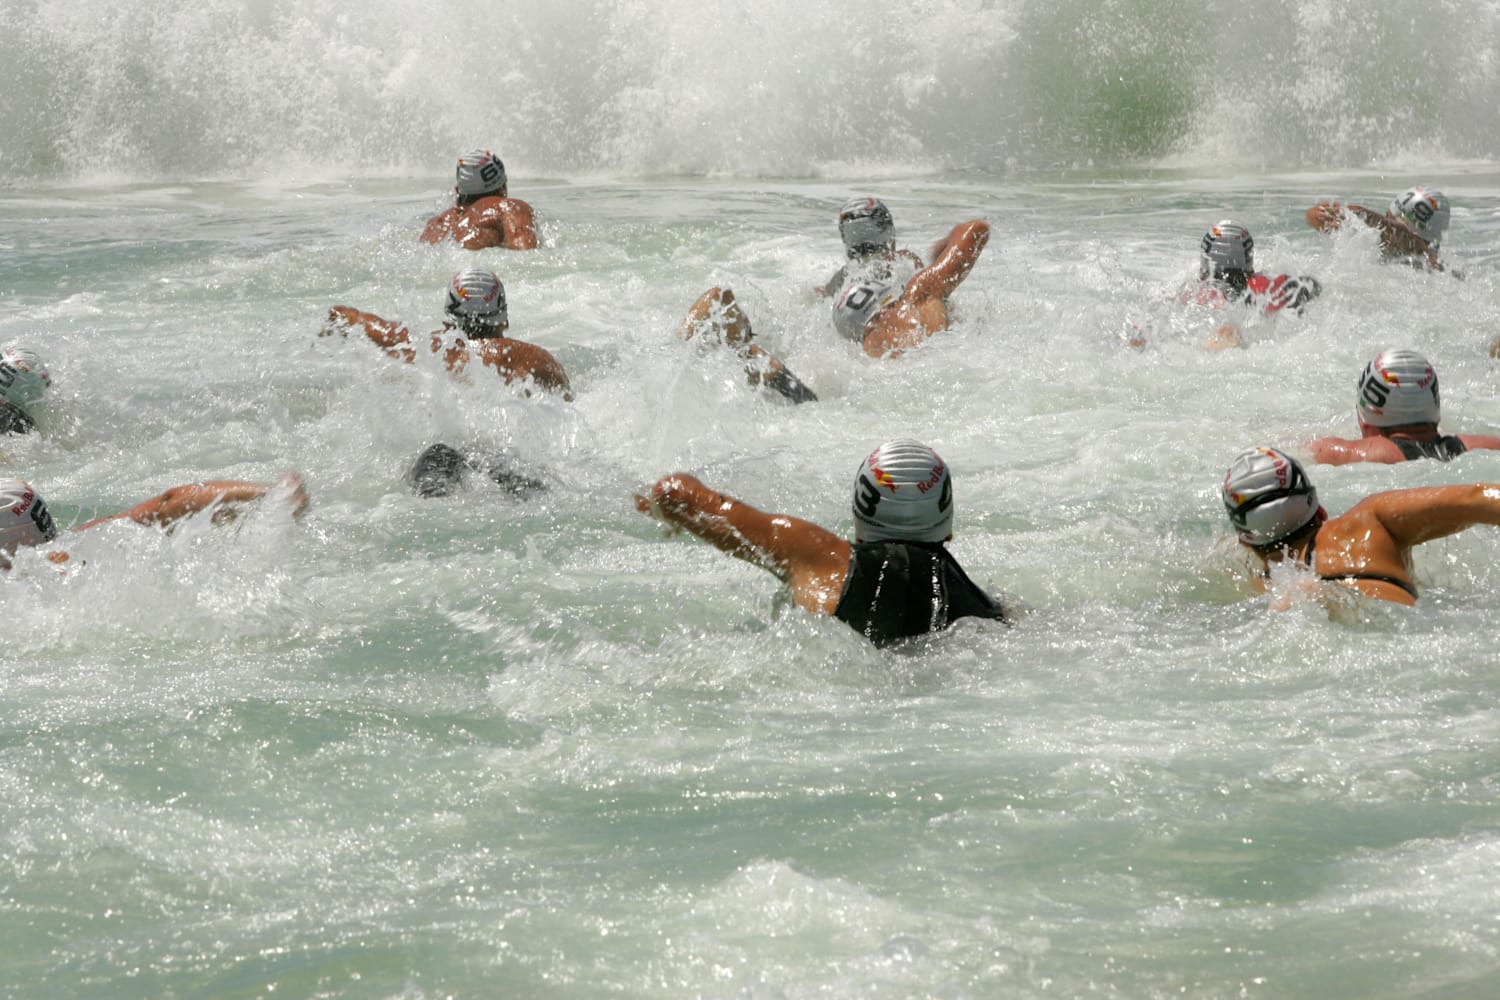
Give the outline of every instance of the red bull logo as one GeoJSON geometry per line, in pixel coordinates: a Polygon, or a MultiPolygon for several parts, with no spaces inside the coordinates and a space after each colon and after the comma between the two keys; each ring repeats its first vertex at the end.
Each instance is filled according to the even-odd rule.
{"type": "Polygon", "coordinates": [[[1420,389],[1427,388],[1435,379],[1435,371],[1429,366],[1416,381],[1403,382],[1399,374],[1393,371],[1383,368],[1379,370],[1379,374],[1383,381],[1391,385],[1413,385],[1420,389]]]}
{"type": "Polygon", "coordinates": [[[19,499],[11,506],[10,512],[17,517],[22,517],[27,515],[35,499],[35,491],[28,487],[21,495],[19,499]]]}

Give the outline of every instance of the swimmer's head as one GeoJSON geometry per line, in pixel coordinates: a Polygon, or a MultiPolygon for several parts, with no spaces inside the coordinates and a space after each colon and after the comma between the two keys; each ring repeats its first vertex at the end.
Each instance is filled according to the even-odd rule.
{"type": "Polygon", "coordinates": [[[0,481],[0,567],[9,568],[12,557],[18,548],[43,544],[56,538],[57,530],[44,501],[28,483],[14,479],[0,481]]]}
{"type": "Polygon", "coordinates": [[[854,486],[853,507],[856,542],[891,540],[926,542],[942,542],[952,536],[953,502],[951,477],[943,460],[930,448],[914,440],[900,439],[883,443],[869,455],[859,469],[854,486]]]}
{"type": "Polygon", "coordinates": [[[408,479],[415,491],[422,497],[446,497],[461,488],[464,473],[469,467],[468,462],[461,453],[451,447],[441,443],[432,444],[420,454],[408,473],[408,479]]]}
{"type": "Polygon", "coordinates": [[[871,197],[861,197],[849,200],[841,208],[838,217],[839,230],[848,257],[855,258],[888,251],[894,249],[895,235],[893,219],[887,206],[878,199],[871,197]]]}
{"type": "Polygon", "coordinates": [[[868,325],[881,310],[899,300],[902,289],[894,283],[873,278],[858,279],[845,286],[834,299],[832,314],[835,327],[841,335],[856,342],[862,342],[868,325]]]}
{"type": "Polygon", "coordinates": [[[1240,453],[1229,467],[1221,489],[1221,499],[1241,542],[1258,549],[1275,548],[1314,522],[1321,511],[1316,491],[1300,464],[1294,459],[1274,448],[1259,448],[1240,453]]]}
{"type": "Polygon", "coordinates": [[[479,149],[460,156],[456,172],[456,190],[459,196],[469,198],[498,193],[504,197],[507,185],[507,179],[503,162],[487,150],[479,149]]]}
{"type": "Polygon", "coordinates": [[[1254,242],[1248,229],[1230,220],[1222,220],[1209,228],[1202,238],[1200,245],[1200,278],[1221,280],[1242,288],[1254,270],[1253,254],[1254,242]]]}
{"type": "Polygon", "coordinates": [[[1421,187],[1413,187],[1394,198],[1388,210],[1388,215],[1405,223],[1409,228],[1427,241],[1430,249],[1436,250],[1450,222],[1450,208],[1448,198],[1440,192],[1427,190],[1421,187]]]}
{"type": "Polygon", "coordinates": [[[478,339],[500,337],[508,326],[507,303],[503,286],[494,272],[478,268],[469,268],[455,275],[447,291],[445,311],[469,336],[478,339]]]}
{"type": "Polygon", "coordinates": [[[1415,351],[1399,349],[1381,352],[1363,368],[1357,385],[1356,414],[1361,423],[1380,428],[1412,424],[1438,424],[1440,416],[1440,401],[1437,375],[1428,361],[1415,351]]]}
{"type": "Polygon", "coordinates": [[[0,349],[0,400],[11,404],[30,416],[32,407],[41,402],[50,386],[50,376],[40,356],[34,350],[13,344],[0,349]]]}

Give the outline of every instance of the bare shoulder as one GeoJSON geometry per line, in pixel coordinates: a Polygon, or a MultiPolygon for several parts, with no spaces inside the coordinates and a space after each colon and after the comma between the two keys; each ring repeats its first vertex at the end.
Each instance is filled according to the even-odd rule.
{"type": "Polygon", "coordinates": [[[470,341],[479,346],[482,358],[486,360],[492,358],[514,365],[522,365],[548,363],[557,364],[555,356],[544,347],[527,341],[509,337],[470,341]]]}
{"type": "Polygon", "coordinates": [[[543,389],[560,393],[565,400],[572,400],[571,387],[564,367],[552,353],[539,345],[507,337],[470,342],[477,346],[482,363],[492,368],[508,382],[518,379],[530,378],[543,389]]]}

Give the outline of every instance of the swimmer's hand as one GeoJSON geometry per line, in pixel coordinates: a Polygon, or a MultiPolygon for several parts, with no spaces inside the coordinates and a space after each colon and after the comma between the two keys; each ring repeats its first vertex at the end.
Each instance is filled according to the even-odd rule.
{"type": "Polygon", "coordinates": [[[638,511],[664,523],[664,536],[669,538],[679,535],[683,529],[680,524],[676,523],[664,507],[660,496],[663,480],[654,485],[649,492],[649,496],[638,493],[634,495],[635,506],[638,511]]]}
{"type": "Polygon", "coordinates": [[[310,497],[306,490],[305,483],[300,473],[290,469],[272,488],[272,492],[279,496],[284,496],[290,501],[294,518],[300,519],[306,511],[310,505],[310,497]]]}
{"type": "Polygon", "coordinates": [[[294,519],[300,519],[310,502],[301,474],[289,470],[281,479],[272,484],[237,483],[209,484],[218,494],[210,521],[217,525],[230,523],[236,520],[240,513],[239,505],[268,496],[286,499],[290,502],[294,519]]]}
{"type": "Polygon", "coordinates": [[[357,310],[347,306],[338,305],[330,308],[323,326],[319,330],[317,336],[322,337],[337,335],[346,338],[350,328],[358,322],[359,315],[357,310]]]}
{"type": "Polygon", "coordinates": [[[1337,202],[1319,202],[1307,210],[1306,219],[1309,225],[1316,230],[1327,233],[1338,230],[1342,225],[1347,217],[1342,205],[1337,202]]]}
{"type": "Polygon", "coordinates": [[[1224,323],[1206,338],[1202,346],[1205,351],[1215,353],[1230,349],[1245,347],[1241,329],[1235,323],[1224,323]]]}

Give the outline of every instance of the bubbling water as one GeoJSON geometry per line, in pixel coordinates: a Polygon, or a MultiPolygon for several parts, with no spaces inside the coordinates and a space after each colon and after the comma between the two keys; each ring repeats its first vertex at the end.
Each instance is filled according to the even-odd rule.
{"type": "Polygon", "coordinates": [[[440,171],[461,151],[489,143],[517,172],[553,176],[700,174],[783,177],[954,171],[1006,172],[1119,164],[1356,166],[1415,158],[1419,165],[1490,156],[1500,135],[1493,95],[1500,68],[1480,39],[1496,37],[1500,14],[1494,6],[1306,0],[1291,11],[1236,3],[959,0],[923,5],[877,0],[852,7],[771,0],[753,6],[685,0],[516,4],[480,13],[470,3],[373,0],[354,14],[311,0],[165,0],[148,11],[102,0],[12,8],[0,44],[0,86],[10,97],[0,109],[0,180],[162,180],[252,176],[365,178],[440,171]]]}

